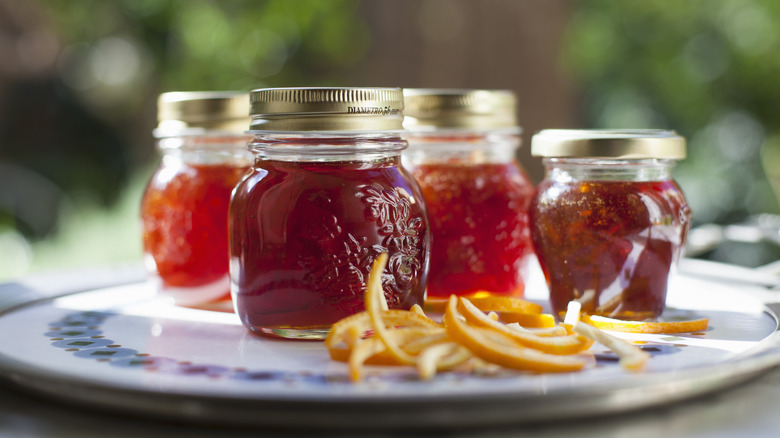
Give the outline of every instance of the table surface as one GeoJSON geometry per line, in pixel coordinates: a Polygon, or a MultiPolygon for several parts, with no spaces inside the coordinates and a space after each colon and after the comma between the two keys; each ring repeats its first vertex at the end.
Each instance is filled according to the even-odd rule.
{"type": "MultiPolygon", "coordinates": [[[[473,429],[432,430],[316,431],[317,436],[390,436],[514,437],[533,436],[537,438],[558,437],[663,437],[667,438],[682,437],[712,438],[733,437],[780,437],[780,368],[775,368],[740,385],[698,398],[634,412],[603,416],[586,420],[473,429]]],[[[192,437],[218,436],[223,437],[269,437],[312,436],[314,431],[305,429],[305,418],[301,422],[302,430],[266,430],[258,428],[232,428],[191,423],[170,422],[125,416],[115,412],[107,412],[56,403],[9,386],[0,386],[0,436],[29,437],[89,437],[94,436],[133,437],[141,436],[192,437]]],[[[7,306],[9,302],[27,300],[31,297],[17,292],[26,290],[41,294],[66,291],[71,284],[74,291],[100,287],[143,279],[144,273],[139,266],[61,273],[27,278],[0,286],[0,306],[7,306]]],[[[734,267],[727,269],[714,269],[734,276],[723,281],[740,282],[740,290],[776,308],[772,303],[780,303],[780,289],[750,284],[753,278],[766,279],[766,271],[740,270],[734,267]]],[[[697,265],[697,272],[701,274],[703,266],[697,265]]],[[[704,264],[704,269],[715,267],[704,264]]]]}

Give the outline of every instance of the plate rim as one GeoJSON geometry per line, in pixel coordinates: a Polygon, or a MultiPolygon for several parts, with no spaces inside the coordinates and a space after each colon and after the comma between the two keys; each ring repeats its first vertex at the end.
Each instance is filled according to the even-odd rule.
{"type": "MultiPolygon", "coordinates": [[[[754,377],[780,364],[780,318],[766,303],[756,300],[775,323],[774,331],[759,341],[754,347],[705,368],[705,373],[701,367],[630,376],[617,385],[601,382],[589,382],[574,389],[557,388],[546,394],[513,394],[509,391],[494,391],[436,395],[431,393],[409,395],[393,393],[370,397],[359,394],[340,395],[340,399],[306,396],[280,397],[276,395],[266,398],[241,394],[235,396],[177,391],[152,393],[147,390],[120,385],[106,386],[101,382],[64,372],[57,372],[17,360],[0,351],[0,374],[3,380],[19,388],[64,403],[72,402],[89,408],[149,417],[231,425],[329,428],[333,429],[439,427],[479,425],[536,423],[626,412],[683,400],[731,387],[754,377]],[[565,406],[566,416],[555,415],[538,407],[552,402],[565,406]],[[405,415],[406,423],[397,422],[398,415],[405,415]],[[343,419],[342,412],[349,412],[350,422],[343,419]],[[541,397],[547,398],[545,403],[532,403],[541,397]],[[307,417],[304,425],[301,421],[302,415],[307,417]]],[[[114,285],[42,296],[24,303],[0,308],[0,318],[17,311],[68,296],[137,283],[133,281],[114,285]]]]}

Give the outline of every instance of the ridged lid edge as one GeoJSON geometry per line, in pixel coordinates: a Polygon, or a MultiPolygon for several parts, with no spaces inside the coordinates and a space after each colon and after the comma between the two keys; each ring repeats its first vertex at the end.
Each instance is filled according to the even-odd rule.
{"type": "Polygon", "coordinates": [[[604,158],[627,159],[673,159],[678,160],[686,158],[686,141],[674,131],[668,130],[602,130],[548,129],[537,132],[532,138],[531,145],[531,156],[551,158],[604,158]]]}

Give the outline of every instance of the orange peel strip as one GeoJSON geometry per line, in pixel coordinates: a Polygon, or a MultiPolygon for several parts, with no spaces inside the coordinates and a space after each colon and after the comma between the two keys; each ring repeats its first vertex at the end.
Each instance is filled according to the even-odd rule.
{"type": "Polygon", "coordinates": [[[540,314],[543,306],[517,297],[493,296],[483,297],[465,297],[476,307],[484,312],[494,311],[499,312],[533,313],[540,314]]]}
{"type": "Polygon", "coordinates": [[[336,361],[343,362],[348,362],[353,348],[345,344],[336,346],[328,347],[328,352],[331,359],[336,361]]]}
{"type": "MultiPolygon", "coordinates": [[[[397,360],[385,350],[383,350],[365,359],[364,365],[398,365],[397,360]]],[[[329,349],[330,356],[332,360],[349,363],[354,348],[343,345],[329,349]]]]}
{"type": "Polygon", "coordinates": [[[434,345],[444,343],[450,341],[446,331],[443,329],[432,330],[416,339],[410,340],[402,346],[403,350],[412,355],[418,355],[424,350],[434,345]]]}
{"type": "Polygon", "coordinates": [[[580,320],[581,316],[581,312],[582,304],[575,300],[568,302],[567,310],[564,318],[563,323],[568,325],[573,326],[580,320]]]}
{"type": "Polygon", "coordinates": [[[469,299],[452,295],[443,308],[443,325],[430,319],[419,305],[407,310],[389,310],[380,279],[389,256],[382,253],[372,264],[365,293],[365,311],[345,318],[333,325],[325,343],[332,359],[347,362],[351,380],[362,380],[365,364],[415,365],[421,380],[431,379],[439,370],[448,370],[458,367],[476,372],[492,372],[491,366],[537,372],[565,372],[582,370],[589,362],[584,356],[575,354],[589,349],[595,340],[619,355],[622,368],[634,371],[641,370],[650,356],[641,349],[594,326],[604,324],[601,328],[612,330],[629,327],[633,333],[672,333],[707,329],[708,320],[650,323],[618,320],[581,314],[576,303],[570,307],[565,323],[555,325],[552,315],[541,313],[541,306],[519,298],[477,295],[469,299]],[[527,327],[519,322],[505,323],[507,316],[518,316],[527,327]]]}
{"type": "Polygon", "coordinates": [[[632,371],[640,371],[650,356],[648,353],[622,339],[618,338],[582,321],[574,325],[573,330],[578,333],[600,343],[611,350],[620,357],[619,364],[625,369],[632,371]]]}
{"type": "Polygon", "coordinates": [[[409,311],[416,314],[423,316],[427,316],[424,311],[422,307],[418,304],[414,304],[410,309],[409,311]]]}
{"type": "MultiPolygon", "coordinates": [[[[404,363],[399,362],[396,356],[392,355],[382,340],[376,336],[359,341],[352,349],[347,359],[350,369],[350,375],[353,381],[358,381],[362,379],[361,369],[363,364],[380,365],[403,365],[404,363]]],[[[419,339],[427,335],[430,329],[413,327],[411,328],[400,328],[392,330],[388,333],[388,337],[396,343],[400,345],[405,345],[413,340],[419,339]]]]}
{"type": "Polygon", "coordinates": [[[371,270],[369,274],[365,296],[365,306],[370,318],[376,337],[380,339],[390,353],[402,364],[416,365],[416,358],[402,350],[398,344],[389,333],[382,318],[382,311],[387,305],[384,295],[381,280],[381,275],[384,270],[388,259],[387,253],[382,253],[377,258],[372,265],[371,270]]]}
{"type": "MultiPolygon", "coordinates": [[[[396,327],[388,332],[388,335],[406,351],[412,350],[412,354],[416,354],[428,346],[441,341],[442,339],[447,340],[446,335],[446,331],[442,328],[414,327],[396,327]]],[[[360,342],[370,339],[376,339],[372,336],[365,338],[358,338],[351,341],[348,339],[328,349],[343,350],[348,350],[355,347],[360,342]]]]}
{"type": "MultiPolygon", "coordinates": [[[[542,310],[542,306],[521,298],[495,295],[483,296],[483,293],[477,293],[462,296],[468,299],[481,310],[485,312],[495,311],[501,314],[502,312],[522,314],[540,314],[542,310]]],[[[430,312],[439,313],[444,312],[448,302],[448,298],[440,297],[429,297],[425,302],[425,309],[430,312]]]]}
{"type": "Polygon", "coordinates": [[[429,380],[434,376],[438,370],[445,370],[450,369],[470,359],[472,356],[469,350],[459,344],[452,342],[448,342],[431,346],[423,351],[418,358],[417,367],[419,377],[423,380],[429,380]]]}
{"type": "MultiPolygon", "coordinates": [[[[325,341],[325,346],[329,348],[335,347],[340,342],[344,341],[350,331],[358,331],[362,334],[373,328],[368,312],[361,312],[342,319],[333,325],[325,341]]],[[[433,328],[441,328],[442,326],[426,316],[404,310],[396,309],[383,311],[382,318],[386,326],[424,327],[433,328]]]]}
{"type": "Polygon", "coordinates": [[[545,328],[556,327],[555,319],[552,314],[516,312],[506,311],[498,312],[499,320],[500,321],[506,324],[516,323],[526,328],[545,328]]]}
{"type": "MultiPolygon", "coordinates": [[[[574,354],[588,349],[593,344],[592,340],[580,335],[552,336],[538,336],[530,332],[512,329],[503,324],[491,319],[468,300],[462,297],[457,300],[457,309],[466,319],[468,323],[488,328],[507,336],[519,343],[527,347],[533,348],[545,353],[560,355],[574,354]]],[[[448,324],[451,319],[447,318],[448,324]]]]}
{"type": "Polygon", "coordinates": [[[543,372],[564,372],[580,370],[585,366],[585,362],[577,358],[569,356],[561,356],[548,354],[529,348],[525,348],[513,341],[513,339],[495,330],[476,327],[471,326],[464,321],[457,308],[458,298],[452,295],[445,310],[446,329],[454,341],[470,350],[474,355],[484,360],[507,368],[543,372]]]}
{"type": "Polygon", "coordinates": [[[537,336],[564,336],[572,333],[563,326],[559,325],[551,327],[541,328],[531,328],[525,327],[517,323],[510,323],[505,325],[511,329],[516,330],[522,332],[533,334],[537,336]]]}
{"type": "Polygon", "coordinates": [[[362,368],[367,359],[381,352],[387,350],[381,339],[375,338],[369,338],[358,343],[351,351],[348,361],[350,373],[350,379],[354,382],[362,380],[362,368]]]}
{"type": "Polygon", "coordinates": [[[618,332],[632,333],[659,334],[693,332],[706,330],[709,322],[709,318],[702,318],[693,320],[679,321],[627,321],[594,315],[582,315],[582,320],[600,329],[618,332]]]}

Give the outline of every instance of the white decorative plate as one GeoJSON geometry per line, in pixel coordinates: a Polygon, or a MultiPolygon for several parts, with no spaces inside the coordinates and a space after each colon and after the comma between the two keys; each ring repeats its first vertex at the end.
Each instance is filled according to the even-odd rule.
{"type": "MultiPolygon", "coordinates": [[[[653,355],[644,373],[628,373],[616,366],[615,357],[597,344],[593,349],[598,365],[583,372],[564,374],[532,374],[508,371],[493,375],[443,373],[427,383],[418,380],[413,369],[369,366],[367,381],[357,384],[348,381],[346,365],[331,361],[321,342],[275,340],[248,333],[233,314],[177,307],[155,295],[150,283],[134,283],[53,297],[0,308],[0,374],[23,387],[60,400],[140,415],[224,423],[290,427],[431,427],[538,422],[619,412],[679,400],[734,385],[780,363],[780,344],[777,318],[769,308],[734,287],[680,276],[669,292],[668,305],[675,311],[710,317],[710,328],[705,332],[674,335],[620,335],[638,342],[653,355]]],[[[0,285],[0,296],[13,292],[13,287],[0,285]]],[[[544,297],[528,296],[541,302],[544,297]]]]}

